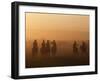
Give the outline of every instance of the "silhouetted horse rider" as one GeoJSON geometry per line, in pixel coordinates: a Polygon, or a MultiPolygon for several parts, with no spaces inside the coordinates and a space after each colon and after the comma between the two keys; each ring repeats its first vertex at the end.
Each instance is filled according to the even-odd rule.
{"type": "Polygon", "coordinates": [[[51,50],[51,54],[54,55],[55,55],[57,50],[57,46],[55,40],[53,40],[52,43],[51,50]]]}
{"type": "Polygon", "coordinates": [[[37,40],[34,40],[32,48],[32,54],[34,55],[38,53],[38,47],[37,40]]]}
{"type": "Polygon", "coordinates": [[[76,41],[74,41],[73,46],[73,51],[74,53],[78,53],[78,45],[76,41]]]}
{"type": "Polygon", "coordinates": [[[43,42],[42,42],[40,50],[41,54],[46,54],[46,45],[44,39],[43,42]]]}
{"type": "Polygon", "coordinates": [[[46,52],[49,56],[50,54],[50,42],[51,41],[47,40],[46,47],[46,52]]]}
{"type": "Polygon", "coordinates": [[[85,42],[83,40],[81,47],[80,45],[80,49],[82,52],[83,53],[87,51],[87,47],[85,42]]]}

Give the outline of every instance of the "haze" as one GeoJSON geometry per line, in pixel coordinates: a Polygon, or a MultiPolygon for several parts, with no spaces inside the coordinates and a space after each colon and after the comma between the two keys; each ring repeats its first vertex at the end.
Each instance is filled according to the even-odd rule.
{"type": "Polygon", "coordinates": [[[57,14],[41,13],[25,13],[26,23],[26,40],[33,40],[35,39],[40,40],[44,40],[42,39],[47,40],[89,40],[89,16],[87,15],[76,15],[72,14],[74,15],[68,14],[57,14]]]}

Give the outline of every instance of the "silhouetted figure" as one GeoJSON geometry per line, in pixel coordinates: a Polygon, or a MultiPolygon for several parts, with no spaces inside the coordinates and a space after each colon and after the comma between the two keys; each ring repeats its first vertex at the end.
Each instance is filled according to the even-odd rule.
{"type": "Polygon", "coordinates": [[[76,41],[74,41],[73,46],[73,51],[74,53],[78,53],[78,45],[76,41]]]}
{"type": "Polygon", "coordinates": [[[47,40],[46,47],[46,52],[49,56],[50,54],[50,42],[51,41],[47,40]]]}
{"type": "Polygon", "coordinates": [[[42,42],[40,50],[41,54],[46,54],[46,45],[44,39],[43,42],[42,42]]]}
{"type": "Polygon", "coordinates": [[[38,47],[37,40],[34,40],[32,48],[32,54],[34,55],[38,54],[38,47]]]}
{"type": "Polygon", "coordinates": [[[87,47],[85,42],[83,40],[81,47],[80,45],[80,49],[82,52],[83,53],[87,51],[87,47]]]}
{"type": "Polygon", "coordinates": [[[57,50],[57,46],[55,40],[53,40],[52,43],[51,49],[51,53],[52,55],[56,55],[57,50]]]}

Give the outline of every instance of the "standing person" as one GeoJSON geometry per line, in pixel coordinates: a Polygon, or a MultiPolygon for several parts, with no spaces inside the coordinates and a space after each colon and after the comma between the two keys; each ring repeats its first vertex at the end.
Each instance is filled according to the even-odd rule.
{"type": "Polygon", "coordinates": [[[57,49],[56,41],[54,39],[52,42],[51,53],[52,55],[56,55],[57,49]]]}
{"type": "Polygon", "coordinates": [[[73,46],[73,51],[74,53],[78,53],[78,45],[76,41],[74,41],[73,46]]]}
{"type": "Polygon", "coordinates": [[[46,47],[44,39],[41,45],[40,51],[43,56],[46,52],[46,47]]]}
{"type": "Polygon", "coordinates": [[[50,42],[51,41],[47,40],[46,47],[46,52],[49,56],[50,54],[50,42]]]}
{"type": "Polygon", "coordinates": [[[34,40],[32,49],[32,53],[33,55],[37,55],[38,53],[38,47],[37,40],[34,40]]]}

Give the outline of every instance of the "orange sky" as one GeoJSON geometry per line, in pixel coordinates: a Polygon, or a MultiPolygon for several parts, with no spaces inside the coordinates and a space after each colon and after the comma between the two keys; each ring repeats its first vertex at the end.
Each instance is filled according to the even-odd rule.
{"type": "Polygon", "coordinates": [[[48,40],[46,39],[50,40],[54,40],[52,39],[57,40],[89,40],[89,16],[81,15],[76,15],[60,14],[55,14],[39,13],[26,13],[25,17],[26,15],[26,40],[32,40],[36,39],[40,40],[43,39],[48,40]]]}

